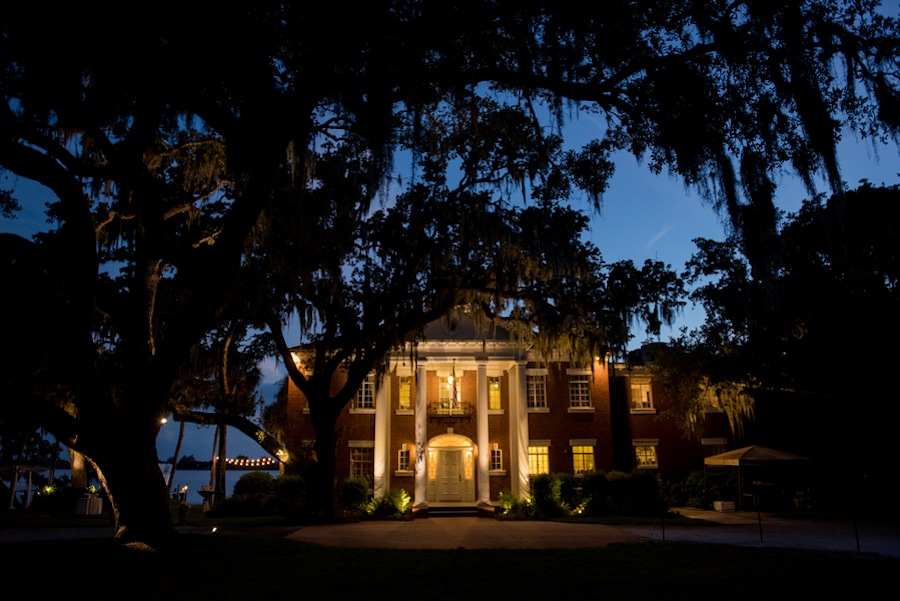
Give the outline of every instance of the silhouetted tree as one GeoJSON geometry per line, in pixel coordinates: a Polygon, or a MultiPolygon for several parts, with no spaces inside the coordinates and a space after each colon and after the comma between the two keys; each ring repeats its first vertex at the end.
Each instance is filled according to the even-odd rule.
{"type": "Polygon", "coordinates": [[[713,396],[728,414],[737,432],[746,424],[751,442],[783,448],[812,457],[828,472],[828,480],[848,492],[865,480],[867,492],[883,501],[892,490],[889,465],[891,432],[900,414],[892,401],[892,380],[872,374],[890,374],[897,354],[892,350],[898,335],[900,263],[893,220],[884,218],[900,200],[900,188],[875,188],[866,184],[853,191],[806,201],[797,213],[785,217],[775,241],[782,249],[779,271],[769,283],[752,277],[746,261],[733,242],[696,241],[700,249],[689,264],[688,281],[701,282],[692,295],[706,309],[707,321],[699,330],[674,341],[656,368],[678,401],[673,413],[686,429],[699,436],[703,413],[713,396]],[[765,289],[774,284],[776,303],[765,289]]]}
{"type": "MultiPolygon", "coordinates": [[[[835,191],[842,185],[833,147],[842,123],[874,137],[897,129],[897,23],[878,16],[872,2],[680,2],[584,4],[477,0],[464,3],[431,2],[229,3],[212,12],[198,4],[153,4],[124,20],[100,6],[13,4],[0,16],[1,167],[46,187],[46,195],[27,202],[49,205],[50,229],[34,241],[4,233],[2,278],[16,294],[5,295],[3,356],[2,397],[11,420],[35,416],[56,438],[95,462],[114,511],[118,539],[164,541],[173,531],[155,449],[155,438],[191,349],[223,323],[221,311],[240,283],[245,258],[264,216],[275,211],[327,214],[338,207],[315,206],[316,152],[328,140],[341,147],[365,140],[365,200],[371,199],[399,174],[390,168],[402,149],[425,159],[425,169],[453,168],[453,177],[486,172],[481,161],[503,157],[507,171],[501,181],[562,189],[577,186],[598,203],[613,170],[612,154],[623,149],[708,191],[740,231],[742,248],[764,281],[770,277],[774,174],[785,165],[808,179],[823,172],[835,191]],[[609,125],[596,141],[568,154],[553,154],[550,142],[568,116],[567,110],[596,114],[609,125]],[[494,140],[505,152],[483,154],[462,124],[487,125],[478,113],[484,108],[514,137],[494,140]],[[430,163],[430,144],[443,138],[459,149],[453,160],[430,163]],[[458,125],[445,133],[435,126],[437,116],[458,125]],[[529,118],[514,130],[503,120],[529,118]]],[[[4,210],[14,209],[12,197],[1,196],[4,210]]],[[[311,275],[320,267],[311,260],[304,268],[311,275]]]]}

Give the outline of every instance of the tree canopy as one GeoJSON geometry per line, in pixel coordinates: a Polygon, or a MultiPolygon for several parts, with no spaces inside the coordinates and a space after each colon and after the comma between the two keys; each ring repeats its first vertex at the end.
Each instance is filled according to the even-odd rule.
{"type": "MultiPolygon", "coordinates": [[[[843,126],[876,138],[898,132],[898,23],[878,12],[874,1],[581,3],[501,0],[369,2],[353,1],[317,4],[242,2],[210,6],[168,2],[146,6],[125,18],[100,6],[15,4],[0,17],[0,168],[46,186],[48,198],[0,197],[5,212],[23,203],[47,203],[51,225],[34,240],[11,234],[0,235],[3,278],[16,293],[4,296],[3,409],[35,420],[96,463],[116,513],[117,535],[123,539],[158,539],[172,531],[153,443],[186,362],[205,336],[227,323],[229,305],[267,307],[253,265],[281,240],[271,237],[274,219],[340,227],[370,214],[380,193],[402,191],[416,210],[435,211],[433,194],[442,180],[467,183],[467,198],[492,202],[517,190],[543,201],[601,200],[614,168],[612,154],[622,149],[702,190],[728,215],[754,271],[767,280],[776,221],[772,198],[776,173],[792,168],[808,182],[823,172],[835,191],[843,188],[834,149],[843,126]],[[579,149],[564,150],[555,142],[569,116],[588,112],[608,125],[602,136],[579,149]],[[319,180],[358,196],[351,204],[333,204],[338,195],[320,193],[319,180]],[[331,166],[342,169],[343,183],[324,175],[331,166]],[[421,195],[420,180],[432,187],[421,195]]],[[[303,252],[285,255],[301,264],[275,265],[276,276],[294,272],[305,295],[315,274],[352,248],[325,251],[319,232],[298,227],[286,234],[303,252]]]]}
{"type": "Polygon", "coordinates": [[[658,374],[671,388],[678,403],[673,413],[685,430],[697,436],[711,394],[728,414],[738,433],[746,426],[755,443],[802,452],[830,469],[861,478],[880,496],[889,491],[890,432],[900,415],[891,401],[891,380],[876,374],[890,374],[897,354],[892,350],[898,334],[898,285],[899,268],[894,220],[884,218],[900,200],[898,186],[876,188],[866,183],[856,190],[806,200],[798,212],[784,216],[776,240],[781,251],[773,296],[767,283],[754,277],[734,241],[697,240],[698,250],[685,274],[688,282],[698,284],[691,295],[704,306],[708,318],[701,328],[674,341],[659,363],[658,374]]]}

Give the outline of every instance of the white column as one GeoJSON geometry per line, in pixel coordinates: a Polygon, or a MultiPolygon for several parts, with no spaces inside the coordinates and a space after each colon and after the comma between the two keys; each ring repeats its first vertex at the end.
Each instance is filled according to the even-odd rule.
{"type": "Polygon", "coordinates": [[[511,492],[520,497],[525,497],[529,492],[529,475],[528,452],[529,437],[527,403],[526,386],[526,363],[520,360],[510,371],[510,429],[511,451],[510,455],[511,479],[511,492]]]}
{"type": "Polygon", "coordinates": [[[374,450],[374,497],[383,497],[389,486],[389,450],[390,438],[389,434],[390,398],[389,390],[390,382],[388,376],[384,376],[376,384],[374,450]]]}
{"type": "Polygon", "coordinates": [[[489,474],[490,464],[490,448],[488,418],[488,407],[489,395],[487,375],[487,361],[480,358],[477,362],[477,395],[476,430],[478,449],[477,471],[478,475],[478,505],[490,505],[490,478],[489,474]]]}
{"type": "Polygon", "coordinates": [[[417,364],[416,375],[415,437],[415,485],[414,508],[427,508],[427,482],[426,459],[427,427],[427,409],[426,386],[427,363],[420,359],[417,364]]]}

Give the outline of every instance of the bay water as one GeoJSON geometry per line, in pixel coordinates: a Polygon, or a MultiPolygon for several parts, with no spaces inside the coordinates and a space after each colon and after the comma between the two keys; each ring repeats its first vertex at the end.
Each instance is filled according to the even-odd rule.
{"type": "MultiPolygon", "coordinates": [[[[177,469],[171,487],[171,491],[173,495],[183,491],[185,501],[192,505],[199,507],[203,502],[203,498],[199,492],[202,486],[210,486],[210,470],[189,470],[177,469]]],[[[225,483],[226,496],[232,496],[235,482],[251,470],[226,470],[225,483]]],[[[19,500],[23,500],[27,486],[27,479],[24,475],[19,478],[16,487],[16,496],[19,500]]],[[[60,478],[64,476],[70,476],[70,469],[56,469],[54,478],[60,478]]],[[[37,484],[33,482],[31,492],[33,496],[38,489],[37,484]]],[[[278,474],[278,470],[267,471],[275,478],[278,474]]],[[[7,503],[10,499],[1,499],[0,507],[7,503]]],[[[92,485],[99,487],[99,482],[93,480],[92,485]]],[[[48,477],[49,473],[45,472],[41,474],[44,478],[48,477]]],[[[7,486],[11,484],[5,477],[4,482],[7,486]]]]}

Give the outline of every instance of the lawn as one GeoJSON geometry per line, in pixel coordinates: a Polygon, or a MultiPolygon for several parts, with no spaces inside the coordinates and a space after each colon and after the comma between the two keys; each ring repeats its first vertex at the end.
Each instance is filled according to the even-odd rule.
{"type": "MultiPolygon", "coordinates": [[[[182,599],[193,601],[258,598],[273,595],[277,598],[372,600],[423,597],[430,599],[554,599],[573,596],[608,600],[629,599],[755,599],[876,598],[879,592],[894,584],[900,561],[851,555],[673,543],[616,544],[591,550],[370,550],[327,548],[260,534],[254,527],[272,522],[245,522],[245,531],[232,524],[226,534],[179,534],[177,543],[163,552],[118,546],[109,539],[43,542],[0,546],[4,554],[3,574],[36,595],[62,595],[77,599],[105,600],[182,599]]],[[[74,524],[108,526],[108,520],[80,516],[74,524]]],[[[0,518],[0,525],[11,528],[11,515],[0,518]]]]}

